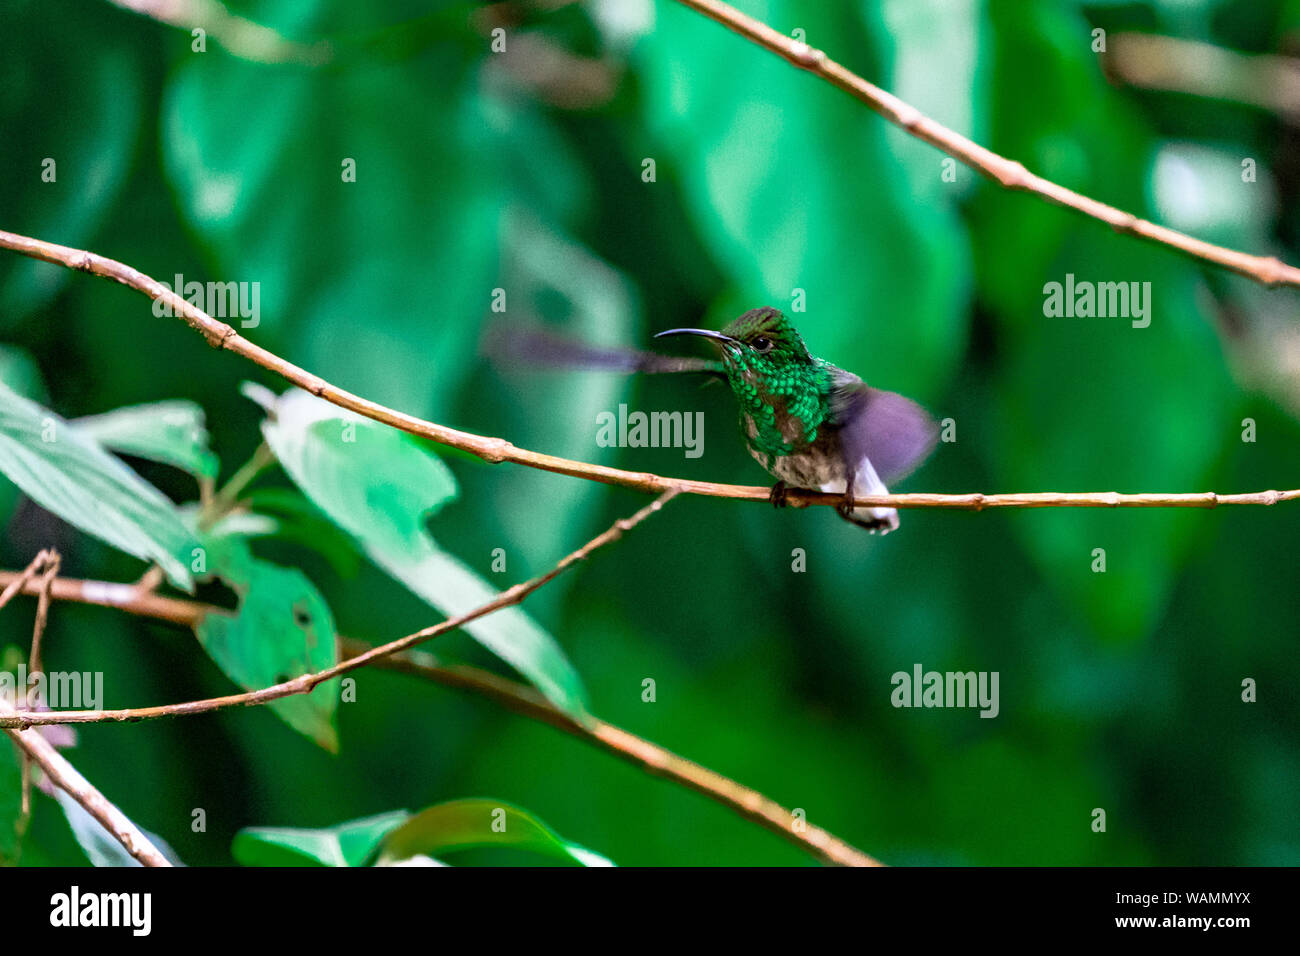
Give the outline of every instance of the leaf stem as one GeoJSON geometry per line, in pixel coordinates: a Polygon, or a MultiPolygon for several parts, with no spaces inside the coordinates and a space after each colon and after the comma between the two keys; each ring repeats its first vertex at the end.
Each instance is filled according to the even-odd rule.
{"type": "Polygon", "coordinates": [[[207,502],[200,508],[199,527],[204,530],[210,527],[233,509],[243,491],[259,475],[277,461],[274,454],[268,445],[263,440],[250,457],[236,472],[225,485],[210,496],[207,502]]]}

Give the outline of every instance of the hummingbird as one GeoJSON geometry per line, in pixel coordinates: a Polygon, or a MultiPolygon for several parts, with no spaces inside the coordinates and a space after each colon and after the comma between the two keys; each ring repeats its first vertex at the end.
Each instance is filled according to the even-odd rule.
{"type": "Polygon", "coordinates": [[[719,351],[716,359],[686,358],[563,342],[540,333],[529,336],[525,350],[529,361],[633,372],[658,373],[700,372],[727,382],[738,403],[740,432],[752,457],[777,480],[769,496],[775,507],[784,507],[790,487],[842,495],[835,509],[843,519],[882,535],[899,528],[899,517],[895,508],[854,506],[855,495],[889,494],[887,484],[907,476],[926,459],[936,444],[939,426],[923,407],[902,395],[868,386],[856,375],[811,354],[794,324],[779,309],[764,307],[745,312],[719,331],[696,328],[674,328],[657,333],[655,338],[688,335],[706,338],[719,351]]]}

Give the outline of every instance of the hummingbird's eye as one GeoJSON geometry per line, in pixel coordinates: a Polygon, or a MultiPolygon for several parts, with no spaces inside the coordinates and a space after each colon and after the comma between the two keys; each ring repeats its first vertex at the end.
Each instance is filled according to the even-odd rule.
{"type": "Polygon", "coordinates": [[[758,336],[753,339],[750,344],[757,351],[761,353],[766,353],[772,350],[773,344],[771,340],[763,336],[758,336]]]}

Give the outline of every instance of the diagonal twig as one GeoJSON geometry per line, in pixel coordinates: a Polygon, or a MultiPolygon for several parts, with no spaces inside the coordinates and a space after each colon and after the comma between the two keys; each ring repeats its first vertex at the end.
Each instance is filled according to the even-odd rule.
{"type": "MultiPolygon", "coordinates": [[[[58,551],[47,549],[39,553],[36,560],[44,562],[37,587],[38,597],[29,657],[29,673],[34,675],[43,672],[41,644],[48,619],[51,597],[50,590],[60,568],[61,560],[58,551]]],[[[21,762],[21,794],[20,815],[25,820],[29,817],[31,809],[31,755],[24,749],[21,762]]],[[[42,706],[46,703],[30,695],[23,698],[23,706],[42,706]]]]}
{"type": "Polygon", "coordinates": [[[57,551],[51,549],[44,552],[46,559],[38,586],[39,593],[29,658],[29,670],[33,675],[43,670],[41,649],[42,641],[47,623],[50,603],[50,588],[53,580],[57,577],[61,564],[61,558],[57,551]]]}
{"type": "MultiPolygon", "coordinates": [[[[49,781],[66,792],[117,839],[132,856],[145,866],[156,867],[168,867],[172,865],[134,823],[70,764],[37,729],[22,730],[6,727],[4,731],[24,753],[42,769],[49,781]]],[[[0,700],[0,719],[14,712],[5,701],[0,700]]]]}
{"type": "MultiPolygon", "coordinates": [[[[31,762],[35,762],[44,772],[49,782],[65,791],[121,843],[131,856],[146,866],[168,866],[172,865],[122,811],[86,780],[38,729],[3,728],[21,752],[21,801],[20,818],[25,821],[30,815],[31,762]]],[[[57,552],[43,549],[24,572],[13,576],[0,596],[0,607],[27,586],[37,594],[38,602],[33,631],[31,658],[33,674],[40,669],[40,641],[45,625],[60,562],[57,552]],[[32,580],[39,568],[41,572],[39,583],[32,580]]],[[[8,701],[0,697],[0,718],[18,712],[8,701]]],[[[25,695],[19,698],[27,706],[25,695]]]]}
{"type": "MultiPolygon", "coordinates": [[[[465,665],[443,665],[429,652],[409,651],[374,660],[375,666],[484,696],[512,711],[554,727],[660,777],[694,790],[782,837],[828,863],[852,866],[879,865],[878,861],[825,830],[801,820],[776,801],[725,776],[606,721],[594,717],[580,723],[550,703],[532,688],[481,668],[465,665]]],[[[99,581],[56,578],[51,589],[53,599],[107,607],[193,629],[208,614],[221,610],[195,601],[143,592],[131,585],[99,581]]],[[[369,644],[342,637],[341,653],[349,659],[369,651],[369,644]]],[[[0,571],[0,586],[18,579],[17,572],[0,571]]],[[[27,583],[25,592],[35,595],[35,584],[27,583]]]]}
{"type": "Polygon", "coordinates": [[[21,591],[32,578],[39,574],[49,557],[50,551],[43,550],[38,553],[24,570],[13,577],[0,593],[0,609],[9,603],[12,597],[21,591]]]}
{"type": "Polygon", "coordinates": [[[14,711],[0,715],[0,728],[25,728],[43,725],[128,722],[165,717],[186,716],[239,706],[261,705],[292,695],[309,693],[322,683],[389,655],[402,652],[499,610],[515,605],[602,546],[617,540],[659,509],[677,493],[669,490],[629,517],[620,519],[603,532],[560,560],[551,570],[506,589],[479,607],[341,661],[328,668],[260,689],[243,693],[174,704],[113,710],[14,711]]]}
{"type": "Polygon", "coordinates": [[[929,118],[913,107],[828,57],[825,52],[784,34],[718,0],[675,0],[855,97],[895,126],[933,146],[1011,190],[1025,192],[1104,222],[1118,232],[1149,240],[1256,280],[1265,285],[1300,287],[1300,269],[1274,257],[1257,256],[1210,243],[1151,222],[1036,175],[1019,162],[1008,159],[929,118]]]}

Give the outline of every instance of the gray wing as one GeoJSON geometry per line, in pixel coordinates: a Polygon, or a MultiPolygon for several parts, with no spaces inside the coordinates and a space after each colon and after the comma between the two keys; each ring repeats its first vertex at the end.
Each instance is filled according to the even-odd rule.
{"type": "Polygon", "coordinates": [[[840,428],[842,450],[849,469],[855,471],[863,456],[869,459],[882,482],[891,483],[905,477],[917,468],[933,450],[938,438],[938,425],[924,408],[902,395],[873,388],[857,381],[838,388],[832,401],[832,407],[840,428]]]}
{"type": "Polygon", "coordinates": [[[694,372],[725,376],[720,362],[703,358],[668,356],[631,349],[599,346],[564,338],[539,328],[494,323],[486,330],[481,343],[481,351],[500,365],[534,369],[561,368],[632,373],[665,373],[694,372]]]}

